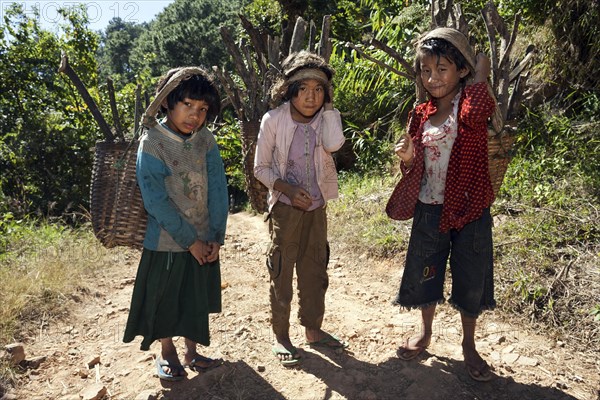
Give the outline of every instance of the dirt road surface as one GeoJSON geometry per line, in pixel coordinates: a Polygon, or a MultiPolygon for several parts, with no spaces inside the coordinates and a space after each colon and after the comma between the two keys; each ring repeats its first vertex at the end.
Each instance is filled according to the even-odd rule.
{"type": "MultiPolygon", "coordinates": [[[[43,360],[37,368],[32,367],[18,375],[18,388],[7,395],[7,399],[275,399],[512,399],[569,399],[598,400],[600,384],[600,358],[571,351],[568,344],[502,321],[495,311],[486,313],[480,318],[476,339],[481,354],[493,367],[497,376],[489,383],[478,383],[469,378],[462,359],[460,318],[448,305],[439,306],[435,321],[432,345],[418,358],[409,362],[398,359],[395,352],[404,339],[419,329],[419,312],[403,310],[391,304],[401,276],[402,260],[374,260],[331,239],[330,286],[327,295],[324,329],[350,342],[349,348],[341,353],[330,350],[317,351],[304,344],[303,330],[296,320],[296,302],[292,311],[292,340],[299,346],[303,360],[298,368],[283,368],[272,354],[272,335],[269,322],[268,279],[264,254],[268,244],[267,231],[261,217],[242,212],[230,215],[226,243],[222,251],[223,313],[211,317],[212,346],[200,349],[201,354],[225,359],[224,366],[202,374],[191,372],[182,382],[162,382],[156,376],[154,359],[160,348],[156,342],[147,353],[139,350],[141,339],[125,345],[121,340],[140,253],[127,249],[115,249],[114,260],[118,268],[100,268],[80,295],[64,300],[72,303],[70,316],[61,321],[47,321],[41,324],[39,334],[24,342],[27,360],[43,360]]],[[[175,344],[183,350],[181,337],[175,344]]]]}

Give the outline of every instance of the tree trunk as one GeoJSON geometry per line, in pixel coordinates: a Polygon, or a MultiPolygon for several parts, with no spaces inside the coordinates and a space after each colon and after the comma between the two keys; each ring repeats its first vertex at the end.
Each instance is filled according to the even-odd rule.
{"type": "Polygon", "coordinates": [[[252,120],[250,121],[241,121],[242,145],[243,160],[244,172],[248,194],[249,201],[253,209],[258,212],[266,212],[268,208],[267,203],[267,199],[268,189],[259,181],[254,177],[254,162],[257,139],[260,127],[260,120],[252,120]]]}

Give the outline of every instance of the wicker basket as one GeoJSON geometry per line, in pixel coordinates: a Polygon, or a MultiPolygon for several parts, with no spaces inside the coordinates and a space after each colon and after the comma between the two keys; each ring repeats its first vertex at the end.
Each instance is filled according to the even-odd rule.
{"type": "Polygon", "coordinates": [[[494,194],[497,194],[501,186],[511,158],[512,156],[512,150],[516,136],[507,133],[506,129],[498,134],[492,129],[488,129],[488,157],[490,178],[494,194]]]}
{"type": "Polygon", "coordinates": [[[147,216],[144,208],[140,191],[136,181],[136,159],[139,142],[137,138],[130,142],[100,142],[96,143],[91,185],[91,213],[93,230],[95,235],[105,247],[126,246],[134,248],[141,248],[145,233],[147,221],[147,216]]]}
{"type": "MultiPolygon", "coordinates": [[[[96,144],[91,186],[91,208],[92,224],[95,235],[105,247],[126,246],[136,248],[142,248],[147,222],[147,215],[136,179],[136,160],[141,128],[136,130],[133,140],[129,142],[124,141],[114,142],[107,140],[96,144]]],[[[171,70],[171,74],[166,84],[162,87],[141,117],[142,125],[148,129],[157,124],[156,116],[164,99],[183,80],[188,79],[193,75],[206,73],[203,69],[198,67],[186,67],[171,70]]],[[[136,110],[140,109],[136,104],[136,110]]]]}

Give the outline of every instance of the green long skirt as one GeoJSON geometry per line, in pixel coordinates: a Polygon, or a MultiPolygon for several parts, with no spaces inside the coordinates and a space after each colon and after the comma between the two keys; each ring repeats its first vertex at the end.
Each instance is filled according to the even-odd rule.
{"type": "Polygon", "coordinates": [[[221,312],[221,281],[219,260],[208,264],[200,265],[190,252],[161,252],[144,249],[141,258],[136,277],[128,319],[125,329],[123,341],[129,343],[138,335],[144,336],[140,350],[148,350],[154,340],[176,336],[181,336],[206,346],[210,345],[209,324],[209,313],[221,312]]]}

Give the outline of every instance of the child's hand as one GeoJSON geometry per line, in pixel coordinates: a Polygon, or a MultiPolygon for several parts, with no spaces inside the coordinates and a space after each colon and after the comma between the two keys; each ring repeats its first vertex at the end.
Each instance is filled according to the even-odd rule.
{"type": "Polygon", "coordinates": [[[475,73],[473,83],[483,82],[487,81],[491,71],[491,63],[488,57],[483,53],[478,53],[476,58],[475,73]]]}
{"type": "Polygon", "coordinates": [[[213,262],[219,259],[220,244],[216,242],[209,242],[208,244],[210,251],[207,257],[208,262],[213,262]]]}
{"type": "Polygon", "coordinates": [[[312,204],[312,200],[310,194],[306,190],[299,186],[292,185],[291,190],[286,194],[292,203],[292,206],[296,207],[303,210],[307,210],[312,204]]]}
{"type": "Polygon", "coordinates": [[[394,149],[395,153],[401,158],[409,169],[414,156],[414,145],[412,139],[408,133],[405,133],[402,137],[396,144],[394,149]]]}
{"type": "Polygon", "coordinates": [[[300,186],[286,182],[281,179],[277,179],[274,184],[273,188],[278,191],[286,195],[291,202],[292,206],[303,210],[307,210],[312,204],[312,200],[310,194],[304,189],[300,186]]]}
{"type": "Polygon", "coordinates": [[[211,251],[209,244],[205,242],[200,240],[196,240],[188,249],[190,252],[198,262],[201,265],[205,264],[210,261],[209,258],[211,251]]]}

